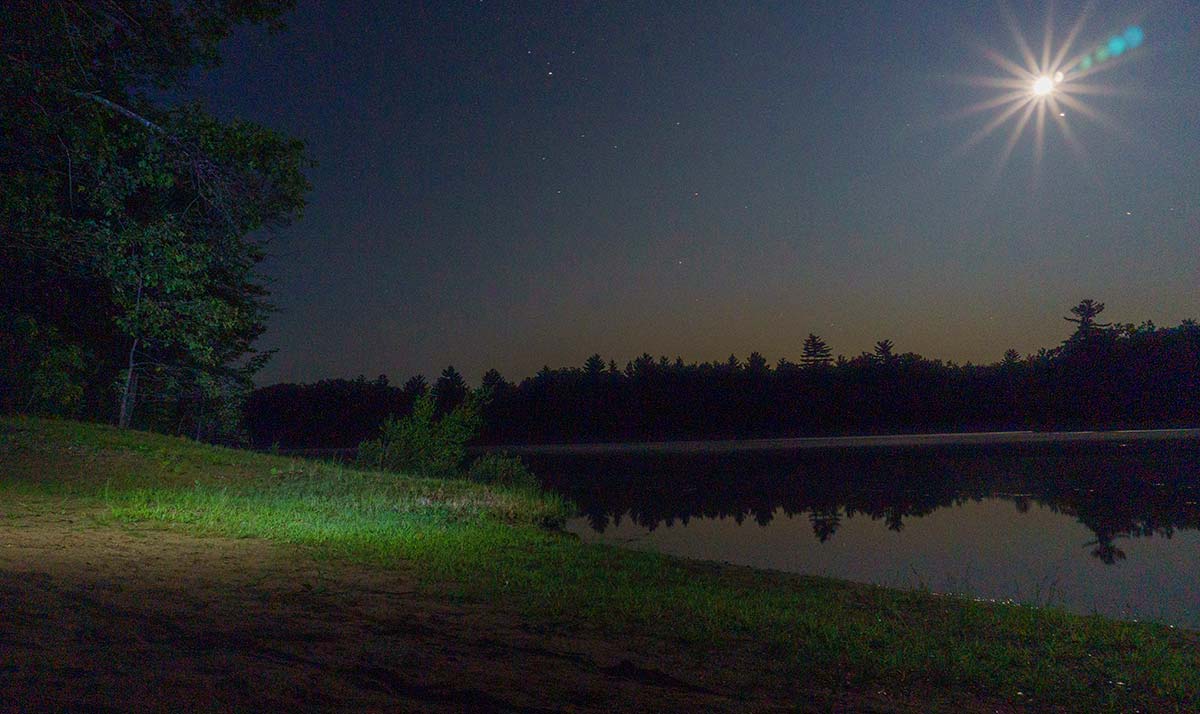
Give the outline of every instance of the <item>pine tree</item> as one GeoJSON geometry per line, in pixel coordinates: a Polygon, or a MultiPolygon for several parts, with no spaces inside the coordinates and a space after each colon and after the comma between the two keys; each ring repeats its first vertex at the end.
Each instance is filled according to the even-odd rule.
{"type": "Polygon", "coordinates": [[[451,365],[444,370],[434,386],[432,394],[435,400],[438,415],[447,414],[464,401],[468,390],[464,379],[460,373],[451,365]]]}
{"type": "Polygon", "coordinates": [[[1097,329],[1110,327],[1112,323],[1096,323],[1097,316],[1104,311],[1106,305],[1102,302],[1097,302],[1091,299],[1084,299],[1076,306],[1069,310],[1076,317],[1063,317],[1067,321],[1079,325],[1071,339],[1085,339],[1093,334],[1097,329]]]}
{"type": "Polygon", "coordinates": [[[427,393],[429,389],[428,383],[424,376],[420,374],[415,374],[406,381],[401,389],[402,393],[409,402],[413,402],[419,397],[427,393]]]}
{"type": "Polygon", "coordinates": [[[602,374],[605,368],[605,363],[599,354],[593,354],[588,358],[584,364],[584,372],[590,377],[595,378],[602,374]]]}
{"type": "Polygon", "coordinates": [[[890,363],[896,360],[894,352],[894,344],[889,338],[876,342],[873,356],[876,361],[882,363],[890,363]]]}
{"type": "Polygon", "coordinates": [[[832,353],[830,348],[821,338],[811,332],[805,340],[803,345],[801,361],[801,365],[806,368],[812,368],[824,366],[828,366],[832,361],[832,353]]]}

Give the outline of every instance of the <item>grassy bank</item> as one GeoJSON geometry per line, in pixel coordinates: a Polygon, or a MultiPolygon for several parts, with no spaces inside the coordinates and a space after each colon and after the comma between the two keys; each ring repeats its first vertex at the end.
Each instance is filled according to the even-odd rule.
{"type": "Polygon", "coordinates": [[[316,557],[335,557],[382,567],[409,567],[434,591],[514,606],[539,622],[596,626],[615,636],[629,632],[653,633],[702,654],[727,647],[756,648],[766,667],[784,669],[810,687],[863,690],[882,688],[917,695],[951,692],[1038,709],[1055,706],[1080,711],[1189,710],[1200,698],[1200,638],[1195,634],[1162,627],[809,578],[689,562],[660,555],[585,544],[555,529],[572,511],[561,499],[534,491],[490,488],[462,481],[419,479],[347,469],[336,465],[201,446],[185,440],[63,421],[0,419],[0,499],[19,498],[22,493],[54,494],[70,500],[104,504],[100,519],[111,522],[152,521],[205,533],[260,538],[304,547],[316,557]]]}

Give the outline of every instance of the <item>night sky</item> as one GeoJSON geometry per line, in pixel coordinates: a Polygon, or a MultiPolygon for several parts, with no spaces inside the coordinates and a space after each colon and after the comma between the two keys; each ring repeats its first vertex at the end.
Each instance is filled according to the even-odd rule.
{"type": "MultiPolygon", "coordinates": [[[[968,140],[1001,114],[1002,106],[962,116],[964,109],[1011,91],[967,79],[1009,75],[979,49],[982,44],[1019,63],[1022,55],[997,2],[807,3],[478,3],[301,2],[279,34],[243,29],[224,45],[224,65],[195,79],[194,92],[219,115],[255,120],[306,140],[317,165],[307,214],[275,239],[267,270],[280,311],[259,346],[280,351],[259,382],[385,373],[398,382],[417,371],[432,378],[451,362],[474,383],[489,366],[516,380],[548,366],[579,365],[594,351],[623,364],[643,351],[700,362],[760,351],[770,360],[798,359],[803,336],[813,331],[850,357],[889,337],[899,350],[959,361],[993,362],[1010,346],[1025,353],[1058,344],[1071,330],[1061,317],[1084,296],[1107,302],[1106,319],[1172,325],[1200,313],[1200,3],[1100,3],[1088,17],[1069,54],[1074,58],[1135,24],[1146,41],[1082,80],[1099,92],[1077,96],[1095,113],[1063,106],[1064,120],[1083,152],[1076,152],[1056,121],[1047,120],[1040,162],[1032,121],[999,166],[1020,112],[973,146],[968,140]]],[[[1045,5],[1017,1],[1008,6],[1036,55],[1041,55],[1045,5]]],[[[1083,5],[1055,5],[1053,50],[1061,45],[1083,5]]]]}

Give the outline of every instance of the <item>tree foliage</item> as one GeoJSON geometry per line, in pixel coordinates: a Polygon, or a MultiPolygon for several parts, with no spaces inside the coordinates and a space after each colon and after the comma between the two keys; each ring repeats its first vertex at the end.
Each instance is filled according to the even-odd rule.
{"type": "Polygon", "coordinates": [[[94,417],[111,416],[128,425],[138,404],[143,425],[204,435],[227,422],[266,356],[253,350],[270,308],[257,266],[266,254],[262,230],[283,226],[301,211],[307,187],[302,143],[244,121],[218,121],[195,104],[162,100],[181,92],[189,69],[216,64],[218,43],[239,23],[275,23],[292,4],[283,0],[88,0],[49,2],[15,1],[0,9],[0,97],[6,110],[0,116],[0,269],[4,280],[0,309],[14,321],[18,315],[79,352],[90,368],[80,383],[79,413],[94,417]]]}

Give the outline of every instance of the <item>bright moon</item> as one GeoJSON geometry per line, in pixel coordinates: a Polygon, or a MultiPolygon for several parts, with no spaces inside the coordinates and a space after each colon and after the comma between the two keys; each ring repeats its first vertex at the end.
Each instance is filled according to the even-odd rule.
{"type": "Polygon", "coordinates": [[[1035,171],[1043,158],[1047,123],[1057,123],[1062,136],[1078,159],[1084,160],[1086,153],[1067,118],[1068,114],[1088,119],[1111,128],[1116,126],[1114,120],[1088,105],[1079,95],[1116,93],[1105,85],[1088,83],[1085,78],[1098,71],[1116,65],[1110,60],[1144,44],[1145,36],[1141,27],[1132,26],[1080,57],[1072,58],[1072,47],[1083,27],[1086,13],[1078,18],[1068,32],[1064,42],[1055,49],[1050,18],[1046,19],[1040,58],[1023,35],[1015,17],[1005,10],[1005,19],[1021,56],[1016,61],[984,45],[978,46],[983,57],[1003,71],[1003,75],[964,77],[965,83],[982,88],[997,88],[1001,90],[996,96],[976,102],[954,116],[961,117],[995,110],[994,116],[968,137],[958,151],[969,149],[995,133],[1007,123],[1011,127],[996,165],[997,174],[1002,171],[1027,128],[1032,128],[1035,171]]]}

